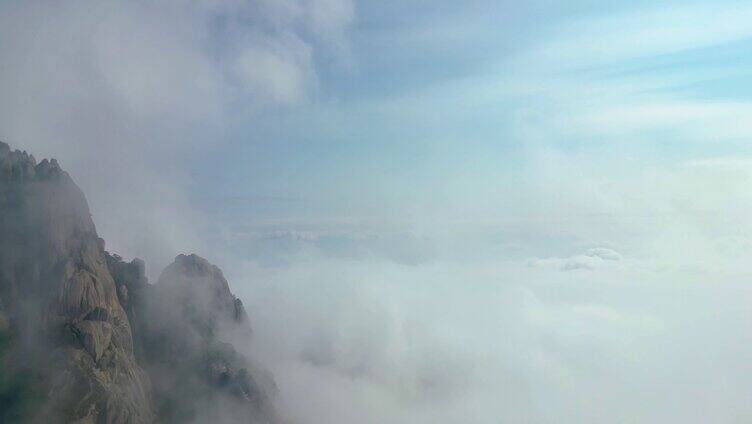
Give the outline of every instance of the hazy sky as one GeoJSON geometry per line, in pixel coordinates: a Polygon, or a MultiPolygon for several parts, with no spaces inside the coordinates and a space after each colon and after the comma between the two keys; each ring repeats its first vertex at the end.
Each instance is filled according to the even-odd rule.
{"type": "Polygon", "coordinates": [[[752,187],[752,3],[725,1],[648,2],[644,1],[380,1],[320,0],[61,2],[0,1],[0,139],[41,157],[56,156],[87,194],[98,230],[116,253],[146,258],[151,279],[178,252],[194,251],[222,266],[235,292],[245,299],[257,333],[251,351],[274,370],[285,411],[299,423],[631,423],[752,422],[752,329],[752,187]]]}

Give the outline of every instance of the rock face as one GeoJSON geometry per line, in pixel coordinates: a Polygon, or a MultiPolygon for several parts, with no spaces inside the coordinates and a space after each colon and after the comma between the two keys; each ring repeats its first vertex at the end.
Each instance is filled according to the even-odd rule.
{"type": "Polygon", "coordinates": [[[244,328],[250,329],[247,316],[241,301],[230,292],[228,284],[220,269],[195,254],[187,255],[180,254],[176,257],[174,262],[165,269],[160,276],[158,286],[161,291],[169,294],[172,303],[179,307],[180,315],[190,319],[190,327],[200,339],[212,338],[222,325],[232,324],[244,328]]]}
{"type": "Polygon", "coordinates": [[[138,262],[125,263],[115,256],[109,258],[119,293],[127,296],[126,309],[136,330],[134,339],[138,360],[152,377],[155,403],[158,415],[163,422],[259,423],[279,423],[272,400],[276,390],[272,377],[239,353],[226,339],[250,337],[250,325],[241,301],[230,292],[228,283],[218,268],[199,256],[180,254],[162,273],[156,285],[148,284],[143,273],[143,266],[138,262]]]}
{"type": "Polygon", "coordinates": [[[222,334],[249,334],[250,328],[241,302],[233,296],[220,270],[196,255],[181,255],[164,271],[157,285],[150,285],[145,276],[143,262],[137,259],[128,263],[104,250],[104,242],[98,237],[84,195],[54,159],[36,163],[34,157],[0,142],[0,422],[81,423],[224,422],[277,423],[270,398],[274,383],[223,340],[222,334]]]}
{"type": "MultiPolygon", "coordinates": [[[[142,423],[152,422],[154,418],[148,377],[134,360],[130,323],[117,297],[115,284],[107,267],[102,241],[98,238],[83,194],[55,160],[37,163],[33,157],[23,152],[11,151],[7,145],[0,143],[0,294],[9,323],[10,338],[14,340],[4,359],[14,364],[14,371],[28,374],[48,400],[37,408],[29,405],[30,411],[14,410],[14,404],[2,410],[24,421],[55,422],[60,419],[71,422],[142,423]]],[[[4,417],[8,422],[15,417],[4,417]]]]}

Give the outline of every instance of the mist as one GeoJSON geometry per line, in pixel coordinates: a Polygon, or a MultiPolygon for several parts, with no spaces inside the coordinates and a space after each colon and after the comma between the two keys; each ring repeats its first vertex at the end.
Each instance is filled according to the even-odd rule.
{"type": "Polygon", "coordinates": [[[426,4],[345,0],[224,1],[2,2],[0,13],[0,139],[39,157],[56,157],[85,193],[98,231],[110,252],[143,259],[151,283],[178,253],[195,252],[222,268],[233,294],[243,301],[254,333],[250,339],[231,332],[222,335],[274,376],[279,414],[291,423],[739,423],[752,421],[750,329],[752,228],[752,165],[748,60],[736,59],[749,46],[748,5],[732,1],[655,6],[617,2],[610,7],[584,2],[486,2],[426,4]]]}
{"type": "MultiPolygon", "coordinates": [[[[357,233],[278,233],[231,244],[238,250],[276,252],[276,260],[242,260],[231,266],[231,281],[248,281],[249,311],[259,330],[255,337],[259,355],[272,365],[287,407],[300,422],[570,422],[743,422],[750,414],[742,399],[749,395],[746,322],[749,318],[745,238],[722,229],[742,205],[737,203],[732,210],[702,211],[711,201],[698,197],[676,209],[673,187],[644,209],[635,204],[623,218],[607,212],[614,202],[641,195],[647,176],[633,175],[625,182],[604,184],[607,202],[571,208],[557,204],[548,213],[529,211],[530,219],[493,226],[458,224],[432,233],[410,227],[395,235],[365,237],[357,233]],[[531,221],[547,223],[551,226],[530,228],[531,221]],[[578,240],[572,233],[588,235],[578,240]]],[[[662,181],[684,181],[691,187],[729,170],[717,163],[705,174],[683,169],[661,177],[662,181]]],[[[722,190],[712,196],[731,196],[722,190]]]]}

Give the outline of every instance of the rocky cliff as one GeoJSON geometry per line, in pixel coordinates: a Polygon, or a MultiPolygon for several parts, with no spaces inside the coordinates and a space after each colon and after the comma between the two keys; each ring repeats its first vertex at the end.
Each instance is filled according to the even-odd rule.
{"type": "Polygon", "coordinates": [[[240,353],[226,340],[247,339],[252,333],[242,302],[231,293],[227,282],[219,269],[201,257],[181,254],[161,274],[157,284],[149,286],[143,272],[143,265],[138,260],[127,264],[112,254],[108,259],[123,303],[134,327],[134,342],[139,363],[144,365],[153,382],[153,397],[158,415],[163,421],[172,422],[255,423],[278,423],[271,399],[277,391],[271,376],[240,353]]]}
{"type": "Polygon", "coordinates": [[[155,422],[277,423],[272,402],[274,387],[272,379],[227,343],[229,337],[249,337],[250,327],[241,301],[233,296],[220,270],[196,255],[179,255],[154,286],[148,283],[141,260],[126,261],[105,251],[104,243],[97,235],[84,195],[54,159],[38,162],[26,152],[12,151],[7,144],[0,143],[0,422],[150,423],[155,422]]]}

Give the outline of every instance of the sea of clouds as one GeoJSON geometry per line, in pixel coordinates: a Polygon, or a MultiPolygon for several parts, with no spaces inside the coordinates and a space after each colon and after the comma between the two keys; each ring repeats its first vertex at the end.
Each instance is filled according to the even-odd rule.
{"type": "MultiPolygon", "coordinates": [[[[553,134],[630,134],[658,124],[655,117],[685,125],[696,139],[712,129],[740,134],[726,120],[734,105],[685,108],[663,100],[646,109],[637,103],[610,110],[586,101],[584,110],[573,110],[572,91],[606,102],[622,93],[612,87],[569,85],[559,92],[552,80],[516,86],[512,91],[555,91],[550,108],[516,110],[517,136],[526,140],[523,171],[514,184],[499,184],[500,201],[474,203],[470,194],[441,190],[432,205],[393,204],[397,217],[378,222],[259,224],[252,222],[217,222],[191,199],[190,171],[181,166],[221,144],[227,129],[251,114],[306,102],[319,90],[318,62],[337,57],[348,67],[348,33],[356,18],[356,6],[350,0],[147,2],[79,2],[4,2],[0,8],[0,138],[40,157],[55,156],[85,190],[101,237],[119,254],[146,258],[152,280],[178,252],[196,251],[222,267],[234,292],[246,302],[256,336],[243,348],[275,373],[282,412],[296,423],[585,423],[748,422],[752,419],[750,333],[751,298],[749,256],[752,251],[752,161],[742,158],[676,160],[670,163],[623,161],[619,151],[560,151],[540,142],[553,134]]],[[[675,36],[696,39],[697,32],[679,31],[675,36]]]]}

